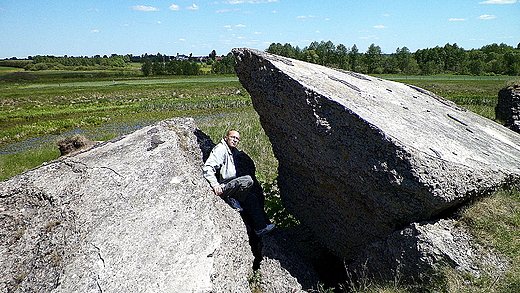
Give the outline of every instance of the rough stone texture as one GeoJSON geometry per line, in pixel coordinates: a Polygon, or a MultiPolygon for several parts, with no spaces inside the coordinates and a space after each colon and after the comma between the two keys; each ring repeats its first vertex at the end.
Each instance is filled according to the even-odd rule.
{"type": "Polygon", "coordinates": [[[271,140],[274,152],[279,162],[279,186],[283,202],[287,209],[312,230],[322,243],[341,257],[354,258],[367,244],[380,240],[410,223],[429,219],[460,203],[487,193],[502,185],[518,180],[520,175],[520,136],[507,128],[466,110],[441,97],[419,88],[356,73],[332,69],[249,49],[234,49],[237,73],[241,82],[251,95],[255,109],[259,114],[263,128],[271,140]]]}
{"type": "Polygon", "coordinates": [[[409,226],[393,233],[385,240],[372,243],[363,252],[357,261],[349,266],[350,271],[359,273],[361,275],[370,274],[374,277],[393,280],[414,281],[426,281],[431,277],[433,270],[437,269],[441,262],[480,278],[482,271],[492,276],[498,276],[508,269],[508,261],[487,248],[482,247],[473,241],[470,235],[456,224],[456,220],[439,220],[434,222],[413,223],[409,226]]]}
{"type": "Polygon", "coordinates": [[[520,133],[520,85],[510,86],[499,91],[498,96],[498,101],[497,105],[495,109],[496,118],[505,122],[505,126],[516,132],[520,133]]]}
{"type": "Polygon", "coordinates": [[[261,283],[261,288],[263,293],[281,293],[312,292],[317,289],[317,285],[322,282],[319,277],[312,264],[319,256],[319,244],[315,242],[309,232],[299,227],[277,229],[269,234],[265,235],[262,239],[263,244],[262,253],[263,258],[261,263],[260,270],[262,274],[261,283]]]}
{"type": "Polygon", "coordinates": [[[0,292],[250,292],[247,279],[251,271],[253,259],[244,224],[239,215],[213,194],[201,174],[202,158],[200,149],[210,145],[201,135],[197,145],[197,131],[192,119],[167,120],[113,140],[102,143],[87,151],[80,152],[48,163],[0,183],[0,292]]]}

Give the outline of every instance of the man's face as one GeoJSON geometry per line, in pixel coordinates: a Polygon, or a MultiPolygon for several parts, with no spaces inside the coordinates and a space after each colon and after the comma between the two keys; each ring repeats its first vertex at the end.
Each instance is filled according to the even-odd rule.
{"type": "Polygon", "coordinates": [[[228,134],[225,138],[226,143],[227,143],[230,148],[234,148],[239,144],[240,138],[240,134],[236,131],[232,131],[228,133],[228,134]]]}

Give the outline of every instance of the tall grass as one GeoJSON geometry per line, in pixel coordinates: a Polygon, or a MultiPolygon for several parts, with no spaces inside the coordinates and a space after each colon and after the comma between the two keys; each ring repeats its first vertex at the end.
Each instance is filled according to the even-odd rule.
{"type": "Polygon", "coordinates": [[[37,166],[44,162],[50,161],[60,156],[60,152],[57,147],[51,144],[47,143],[48,144],[41,145],[33,149],[4,155],[0,156],[0,180],[3,180],[13,175],[21,173],[37,166]]]}

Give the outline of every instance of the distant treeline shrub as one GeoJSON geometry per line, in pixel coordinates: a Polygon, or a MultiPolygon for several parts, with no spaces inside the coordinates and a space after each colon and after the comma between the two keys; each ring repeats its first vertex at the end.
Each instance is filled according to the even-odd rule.
{"type": "Polygon", "coordinates": [[[0,76],[0,80],[8,81],[12,82],[27,81],[33,81],[38,79],[37,77],[29,73],[25,72],[14,72],[12,73],[11,73],[3,75],[0,76]]]}
{"type": "MultiPolygon", "coordinates": [[[[197,75],[201,74],[201,63],[191,59],[185,60],[175,60],[151,58],[142,58],[141,60],[142,64],[141,70],[144,76],[155,75],[197,75]]],[[[233,54],[229,53],[227,56],[217,57],[214,54],[207,58],[206,64],[211,64],[211,72],[217,74],[235,74],[234,67],[235,59],[233,54]]]]}
{"type": "Polygon", "coordinates": [[[218,74],[233,74],[235,73],[234,69],[235,59],[234,55],[230,52],[228,55],[216,60],[212,64],[212,72],[218,74]]]}
{"type": "Polygon", "coordinates": [[[266,51],[270,53],[331,67],[369,74],[403,74],[412,75],[453,74],[476,75],[507,75],[516,76],[520,75],[520,44],[514,48],[503,43],[487,45],[479,49],[465,50],[456,44],[447,44],[441,47],[421,49],[413,53],[406,47],[398,48],[394,54],[383,54],[379,46],[371,44],[365,53],[360,53],[355,43],[350,49],[342,44],[336,46],[331,41],[313,42],[308,46],[302,49],[288,44],[272,43],[266,51]]]}
{"type": "Polygon", "coordinates": [[[0,67],[10,67],[19,68],[23,68],[27,65],[33,62],[29,60],[21,60],[15,59],[11,59],[9,60],[0,60],[0,67]]]}
{"type": "Polygon", "coordinates": [[[144,59],[141,69],[142,73],[146,76],[153,75],[199,75],[201,72],[201,67],[199,63],[187,61],[188,60],[174,60],[162,62],[153,62],[149,59],[144,59]]]}
{"type": "Polygon", "coordinates": [[[57,70],[69,68],[107,67],[123,67],[130,61],[130,57],[127,55],[125,56],[121,55],[113,54],[109,57],[105,55],[102,57],[98,55],[91,57],[79,57],[65,56],[61,57],[51,56],[41,56],[29,57],[32,62],[23,66],[24,69],[33,71],[44,70],[57,70]]]}

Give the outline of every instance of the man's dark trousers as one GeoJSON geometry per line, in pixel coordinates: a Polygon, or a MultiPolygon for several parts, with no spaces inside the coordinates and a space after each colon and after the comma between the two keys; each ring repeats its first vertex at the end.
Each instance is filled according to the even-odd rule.
{"type": "Polygon", "coordinates": [[[237,199],[240,203],[245,212],[249,214],[251,218],[252,224],[254,230],[260,230],[266,227],[263,208],[260,204],[256,196],[248,192],[253,185],[253,178],[249,175],[245,175],[236,178],[226,183],[221,184],[223,192],[221,195],[222,198],[231,197],[237,199]]]}

